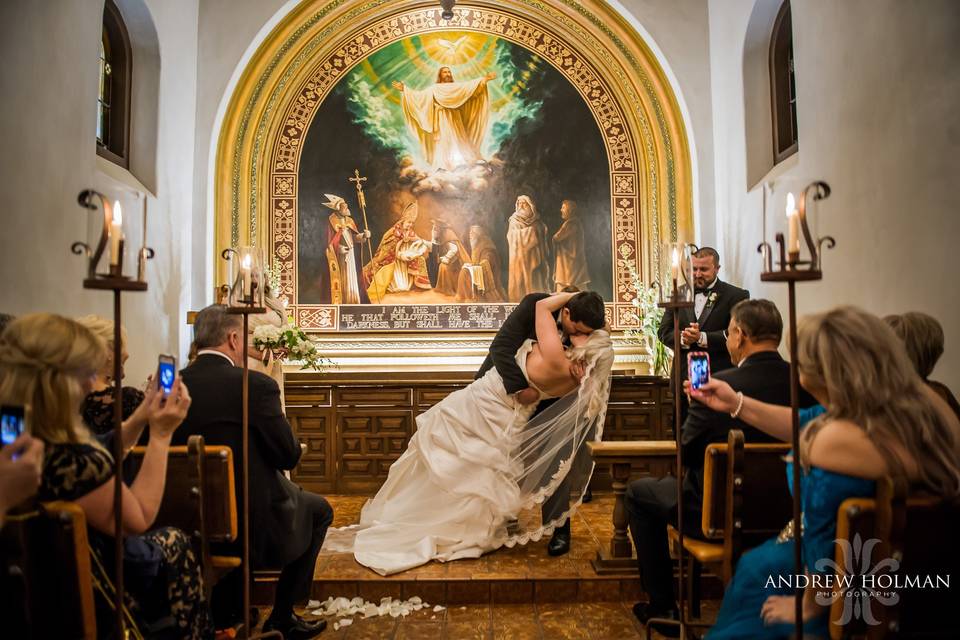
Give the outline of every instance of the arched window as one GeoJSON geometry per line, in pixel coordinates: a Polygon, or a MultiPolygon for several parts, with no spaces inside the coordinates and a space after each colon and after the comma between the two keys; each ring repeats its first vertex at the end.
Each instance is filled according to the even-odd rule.
{"type": "Polygon", "coordinates": [[[769,56],[773,135],[774,162],[778,163],[796,152],[798,148],[796,83],[795,79],[792,25],[790,1],[784,0],[774,23],[770,41],[770,51],[769,56]]]}
{"type": "Polygon", "coordinates": [[[99,85],[97,103],[96,135],[97,151],[99,155],[125,168],[129,166],[129,142],[130,98],[132,57],[129,37],[120,12],[112,0],[106,0],[103,15],[103,24],[99,58],[99,85]]]}

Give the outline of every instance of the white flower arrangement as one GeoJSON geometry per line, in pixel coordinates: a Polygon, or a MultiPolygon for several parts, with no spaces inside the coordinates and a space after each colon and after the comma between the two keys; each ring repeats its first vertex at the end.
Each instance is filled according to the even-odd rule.
{"type": "Polygon", "coordinates": [[[254,346],[261,350],[269,350],[279,357],[280,353],[302,363],[301,370],[310,369],[321,371],[333,363],[320,355],[316,345],[302,330],[293,325],[282,328],[271,325],[260,325],[254,330],[253,335],[254,346]]]}
{"type": "Polygon", "coordinates": [[[630,269],[631,287],[635,293],[632,303],[634,309],[633,316],[638,322],[640,329],[625,331],[626,337],[643,341],[652,355],[652,374],[660,376],[668,376],[670,371],[671,359],[674,353],[660,341],[658,333],[660,324],[665,310],[658,306],[659,293],[655,286],[644,284],[635,270],[630,269]]]}

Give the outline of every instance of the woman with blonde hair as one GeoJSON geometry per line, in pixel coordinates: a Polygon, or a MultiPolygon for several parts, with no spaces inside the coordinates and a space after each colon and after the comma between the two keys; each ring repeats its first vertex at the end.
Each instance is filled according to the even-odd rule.
{"type": "MultiPolygon", "coordinates": [[[[113,408],[114,394],[114,366],[113,362],[114,348],[114,321],[92,314],[77,318],[76,321],[87,328],[99,338],[105,347],[104,363],[97,372],[90,391],[85,398],[81,407],[81,414],[85,423],[95,434],[104,435],[113,429],[114,412],[113,408]]],[[[143,403],[144,392],[134,387],[123,386],[121,390],[122,404],[122,418],[125,430],[131,430],[132,440],[137,441],[147,422],[146,407],[143,403]]],[[[128,342],[126,328],[121,326],[121,376],[123,376],[123,368],[129,356],[127,348],[128,342]]]]}
{"type": "MultiPolygon", "coordinates": [[[[74,501],[83,509],[88,525],[94,577],[98,595],[111,593],[114,524],[113,505],[113,457],[84,425],[79,412],[81,403],[94,384],[106,356],[103,343],[93,332],[73,320],[52,314],[39,313],[26,316],[11,323],[0,337],[0,403],[31,406],[31,435],[43,441],[46,447],[39,499],[74,501]]],[[[122,516],[126,537],[124,564],[129,622],[152,622],[172,617],[177,628],[166,632],[184,638],[212,637],[199,566],[184,532],[171,528],[149,530],[157,514],[164,491],[168,450],[172,434],[185,417],[191,401],[186,388],[178,379],[166,400],[154,389],[149,389],[143,402],[149,407],[151,436],[140,471],[129,487],[122,485],[122,516]]],[[[98,609],[105,619],[97,628],[109,629],[109,602],[103,601],[98,609]]]]}
{"type": "MultiPolygon", "coordinates": [[[[925,386],[909,361],[902,342],[882,320],[855,307],[843,307],[802,319],[798,335],[798,366],[801,385],[823,405],[801,411],[801,445],[804,566],[808,576],[823,572],[825,561],[833,558],[837,510],[843,499],[874,496],[876,480],[887,475],[920,490],[952,500],[960,499],[960,424],[944,402],[925,386]]],[[[794,599],[791,590],[767,587],[768,577],[793,573],[793,534],[790,525],[778,537],[742,555],[710,638],[782,638],[794,633],[794,599]]],[[[693,398],[716,411],[733,413],[743,421],[787,442],[791,436],[791,409],[764,404],[733,391],[725,382],[714,379],[697,390],[688,390],[693,398]]],[[[808,587],[803,602],[804,629],[813,637],[827,637],[827,606],[818,603],[816,589],[808,587]]]]}
{"type": "Polygon", "coordinates": [[[944,351],[944,334],[942,326],[933,316],[920,312],[908,312],[900,315],[887,315],[884,320],[904,343],[908,355],[918,374],[929,387],[946,402],[960,419],[960,403],[945,384],[928,379],[944,351]]]}

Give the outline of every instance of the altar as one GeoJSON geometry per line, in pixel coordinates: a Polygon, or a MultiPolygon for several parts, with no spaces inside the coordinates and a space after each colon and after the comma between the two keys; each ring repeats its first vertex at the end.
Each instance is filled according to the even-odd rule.
{"type": "MultiPolygon", "coordinates": [[[[404,451],[416,428],[416,417],[454,391],[470,383],[485,351],[475,357],[463,356],[472,368],[450,365],[431,368],[426,364],[405,369],[374,368],[372,364],[345,370],[333,370],[321,373],[291,371],[286,374],[285,395],[287,415],[296,436],[305,448],[299,464],[293,473],[293,479],[306,489],[325,495],[373,495],[385,480],[390,466],[404,451]],[[475,367],[471,359],[478,359],[475,367]]],[[[607,440],[672,440],[672,396],[667,379],[637,373],[632,369],[615,370],[602,439],[607,440]]],[[[610,468],[598,466],[590,486],[595,489],[610,489],[610,468]]],[[[656,461],[636,465],[631,474],[665,473],[669,463],[656,461]]]]}

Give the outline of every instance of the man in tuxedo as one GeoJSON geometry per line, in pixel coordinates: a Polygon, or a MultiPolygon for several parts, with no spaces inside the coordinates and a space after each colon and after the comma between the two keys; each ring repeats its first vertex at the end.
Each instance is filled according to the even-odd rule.
{"type": "MultiPolygon", "coordinates": [[[[332,508],[323,497],[304,491],[281,473],[296,466],[302,451],[283,413],[278,385],[271,377],[255,371],[249,371],[249,461],[250,555],[253,568],[282,568],[277,584],[273,610],[263,629],[281,631],[285,638],[302,640],[315,637],[326,627],[325,621],[309,622],[294,615],[293,604],[308,597],[318,554],[327,529],[333,518],[332,508]]],[[[225,305],[210,305],[197,315],[194,327],[197,357],[180,375],[195,398],[183,423],[174,435],[173,444],[184,444],[191,435],[202,435],[208,445],[228,445],[233,452],[238,511],[242,509],[242,370],[239,366],[247,354],[240,315],[227,314],[225,305]]],[[[238,602],[243,575],[234,575],[219,583],[214,594],[214,601],[238,602]]],[[[240,555],[240,541],[215,549],[217,554],[240,555]]]]}
{"type": "MultiPolygon", "coordinates": [[[[720,266],[718,251],[710,247],[704,247],[693,253],[692,262],[695,292],[693,309],[685,308],[680,310],[681,345],[679,350],[674,348],[673,319],[674,309],[666,309],[659,328],[659,337],[662,343],[675,351],[676,356],[680,358],[681,381],[687,378],[687,354],[691,351],[705,351],[709,354],[711,371],[718,372],[733,366],[726,344],[726,330],[729,323],[731,310],[738,302],[749,298],[748,291],[722,281],[718,277],[720,266]]],[[[681,421],[686,418],[689,404],[685,395],[681,400],[681,421]]]]}
{"type": "MultiPolygon", "coordinates": [[[[790,365],[777,353],[783,326],[780,313],[771,301],[759,299],[741,301],[731,308],[724,350],[737,366],[715,374],[716,378],[724,380],[735,390],[764,402],[785,406],[790,404],[790,365]]],[[[630,483],[625,494],[625,502],[643,586],[649,595],[649,603],[637,603],[632,610],[642,624],[652,617],[677,618],[673,587],[673,570],[668,548],[667,523],[677,523],[677,479],[670,476],[663,478],[643,478],[630,483]]],[[[735,428],[743,430],[746,442],[774,442],[773,438],[725,413],[717,413],[698,403],[693,403],[682,426],[681,439],[685,468],[683,483],[685,535],[701,538],[704,452],[710,443],[726,442],[729,430],[735,428]]],[[[678,634],[678,627],[654,626],[663,635],[678,634]]],[[[816,401],[803,391],[799,406],[812,406],[816,401]]]]}
{"type": "MultiPolygon", "coordinates": [[[[527,294],[506,319],[492,341],[489,352],[475,378],[480,378],[491,368],[495,366],[503,381],[507,393],[514,395],[520,404],[529,404],[539,399],[539,392],[531,387],[516,361],[516,353],[526,339],[536,340],[535,321],[536,302],[551,295],[543,293],[527,294]]],[[[600,294],[590,291],[575,294],[563,308],[554,314],[557,318],[558,328],[563,334],[565,345],[571,335],[588,334],[606,325],[604,305],[600,294]]],[[[552,557],[568,553],[570,546],[570,524],[568,519],[562,526],[556,528],[548,545],[548,552],[552,557]]],[[[542,514],[554,513],[556,508],[562,507],[569,503],[570,489],[568,482],[564,481],[558,487],[555,493],[543,503],[542,514]]],[[[549,399],[539,403],[533,415],[540,413],[556,399],[549,399]]]]}

